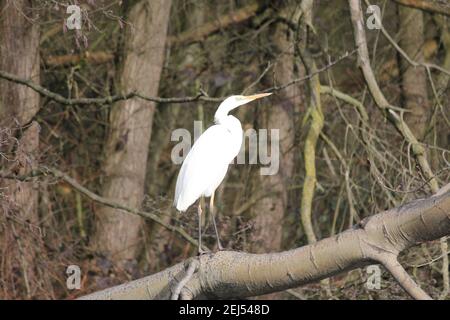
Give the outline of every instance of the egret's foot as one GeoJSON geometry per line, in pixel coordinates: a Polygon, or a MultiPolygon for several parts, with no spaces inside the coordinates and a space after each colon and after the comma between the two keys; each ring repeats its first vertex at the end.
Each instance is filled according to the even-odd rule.
{"type": "Polygon", "coordinates": [[[201,249],[199,249],[197,255],[197,256],[201,256],[208,253],[208,251],[201,249]]]}
{"type": "Polygon", "coordinates": [[[222,246],[219,242],[217,246],[217,251],[223,251],[226,249],[223,247],[222,246]]]}

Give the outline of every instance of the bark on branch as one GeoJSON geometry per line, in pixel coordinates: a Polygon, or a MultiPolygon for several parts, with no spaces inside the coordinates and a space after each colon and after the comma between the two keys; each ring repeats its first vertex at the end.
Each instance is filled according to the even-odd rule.
{"type": "Polygon", "coordinates": [[[395,2],[401,5],[422,10],[434,13],[442,14],[448,16],[450,16],[450,3],[446,0],[392,0],[395,2]]]}
{"type": "MultiPolygon", "coordinates": [[[[383,263],[412,297],[426,300],[428,297],[396,263],[386,259],[386,254],[395,257],[404,250],[424,242],[438,239],[450,233],[450,191],[424,199],[415,200],[400,207],[371,216],[352,228],[337,235],[300,248],[278,253],[260,254],[253,254],[241,252],[224,251],[199,257],[198,271],[192,275],[184,286],[184,290],[190,293],[190,298],[231,298],[255,296],[296,287],[319,280],[356,268],[375,263],[383,263]]],[[[169,299],[181,280],[186,278],[187,272],[186,268],[189,264],[182,262],[156,274],[82,297],[80,299],[169,299]]]]}
{"type": "MultiPolygon", "coordinates": [[[[388,101],[379,87],[370,64],[362,11],[360,0],[349,0],[349,3],[354,34],[355,43],[358,49],[358,63],[371,94],[378,108],[384,112],[387,118],[396,128],[403,137],[411,146],[412,152],[432,192],[435,193],[439,190],[439,185],[428,161],[426,151],[424,147],[418,140],[413,132],[404,120],[403,115],[395,112],[395,108],[388,101]]],[[[419,65],[411,59],[404,52],[391,38],[384,28],[382,28],[383,33],[399,52],[413,65],[419,65]]],[[[447,295],[449,273],[448,266],[444,263],[448,260],[444,259],[442,271],[444,282],[444,290],[443,295],[447,295]]],[[[445,237],[441,241],[441,249],[444,255],[448,251],[448,247],[445,237]]],[[[431,65],[426,65],[422,64],[430,75],[429,69],[431,65]]],[[[447,74],[447,70],[437,67],[441,71],[447,74]]]]}

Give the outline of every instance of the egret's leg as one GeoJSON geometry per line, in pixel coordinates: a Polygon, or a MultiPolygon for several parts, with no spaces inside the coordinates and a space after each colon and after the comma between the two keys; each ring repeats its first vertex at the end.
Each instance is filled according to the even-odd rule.
{"type": "Polygon", "coordinates": [[[217,240],[218,250],[223,250],[223,248],[220,241],[218,230],[216,224],[214,212],[214,192],[213,192],[210,198],[210,203],[209,208],[212,218],[215,231],[217,240]]]}
{"type": "Polygon", "coordinates": [[[202,219],[201,221],[202,210],[201,206],[202,202],[202,198],[200,198],[198,205],[198,254],[200,255],[205,253],[205,252],[202,248],[202,240],[201,242],[202,234],[201,229],[202,219]]]}

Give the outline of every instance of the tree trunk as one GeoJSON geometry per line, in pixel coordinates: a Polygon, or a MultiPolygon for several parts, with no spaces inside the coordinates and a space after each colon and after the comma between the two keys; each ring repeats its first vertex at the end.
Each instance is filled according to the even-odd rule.
{"type": "MultiPolygon", "coordinates": [[[[427,92],[427,80],[426,69],[419,67],[412,67],[405,59],[401,58],[400,64],[402,79],[402,89],[403,107],[412,112],[406,114],[405,119],[413,132],[419,140],[423,138],[426,130],[428,114],[429,104],[427,92]]],[[[398,11],[400,28],[399,32],[400,36],[400,45],[407,55],[416,61],[423,62],[424,58],[423,50],[424,38],[424,27],[423,14],[421,10],[413,9],[399,5],[398,11]]]]}
{"type": "MultiPolygon", "coordinates": [[[[273,106],[265,109],[259,121],[262,129],[268,129],[268,134],[271,135],[271,129],[279,130],[279,141],[275,141],[273,136],[270,137],[268,149],[270,148],[270,143],[279,143],[279,155],[272,155],[270,157],[279,156],[279,170],[275,175],[260,176],[258,171],[258,186],[263,186],[270,195],[266,196],[255,204],[254,211],[258,213],[254,219],[254,230],[252,234],[252,246],[258,252],[264,252],[281,249],[283,219],[288,205],[290,180],[294,172],[294,110],[296,94],[298,90],[296,86],[291,86],[278,93],[272,100],[273,106]]],[[[293,34],[285,24],[275,24],[272,39],[279,53],[274,66],[274,80],[277,85],[288,83],[294,79],[294,43],[293,34]]]]}
{"type": "MultiPolygon", "coordinates": [[[[170,138],[172,132],[177,124],[177,120],[184,117],[180,111],[184,108],[180,105],[176,104],[171,106],[163,105],[159,108],[157,116],[159,121],[150,143],[150,152],[147,163],[147,194],[158,202],[162,190],[169,190],[174,193],[176,179],[169,179],[166,172],[160,170],[159,166],[163,153],[171,142],[170,138]]],[[[184,46],[181,57],[177,48],[173,43],[172,47],[169,67],[177,66],[176,72],[183,74],[178,81],[181,87],[167,93],[172,96],[188,96],[197,94],[200,80],[198,69],[202,67],[203,59],[201,59],[203,52],[203,47],[199,43],[193,42],[184,46]]],[[[147,252],[153,262],[160,262],[164,260],[161,253],[166,252],[168,258],[177,252],[176,244],[173,243],[173,232],[170,231],[156,223],[150,223],[148,230],[150,234],[149,239],[154,250],[147,252]],[[172,252],[167,252],[167,247],[172,247],[172,252]]],[[[207,1],[199,1],[194,7],[188,8],[178,15],[175,19],[185,21],[185,26],[186,30],[196,30],[205,24],[205,17],[207,10],[211,9],[207,1]]],[[[162,217],[166,222],[170,223],[174,213],[172,202],[173,193],[169,193],[170,200],[170,204],[165,203],[163,208],[158,208],[163,211],[162,217]]],[[[184,0],[174,1],[174,8],[177,4],[181,4],[184,0]]],[[[200,100],[194,103],[200,108],[202,103],[200,100]]]]}
{"type": "MultiPolygon", "coordinates": [[[[39,144],[39,125],[32,120],[39,109],[39,94],[31,89],[6,80],[0,80],[0,142],[0,152],[7,154],[2,159],[0,165],[8,171],[21,175],[26,175],[37,166],[37,160],[39,144]]],[[[35,282],[34,258],[36,254],[35,247],[38,225],[38,214],[37,210],[38,200],[37,182],[33,179],[26,182],[11,180],[0,182],[0,186],[6,205],[6,217],[10,215],[14,218],[6,220],[4,235],[13,245],[0,254],[3,260],[12,262],[9,266],[20,271],[28,297],[33,294],[35,282]]],[[[24,79],[29,79],[39,84],[40,67],[39,48],[39,24],[34,22],[35,16],[32,6],[32,1],[9,1],[1,0],[0,5],[0,70],[13,74],[24,79]]],[[[8,265],[2,262],[2,266],[8,265]]]]}
{"type": "MultiPolygon", "coordinates": [[[[143,197],[147,158],[153,118],[155,103],[138,99],[132,99],[117,103],[112,108],[110,117],[110,129],[106,144],[104,168],[106,178],[104,184],[102,193],[104,197],[114,199],[131,207],[140,207],[143,197]]],[[[120,74],[119,87],[122,92],[129,92],[134,90],[144,95],[151,96],[157,96],[164,55],[164,49],[171,5],[171,1],[157,1],[143,0],[133,4],[129,12],[128,20],[133,26],[126,31],[123,62],[120,74]]],[[[105,207],[98,210],[94,244],[102,254],[110,254],[112,259],[117,262],[135,258],[138,248],[140,228],[142,224],[141,218],[128,215],[122,211],[105,207]]]]}

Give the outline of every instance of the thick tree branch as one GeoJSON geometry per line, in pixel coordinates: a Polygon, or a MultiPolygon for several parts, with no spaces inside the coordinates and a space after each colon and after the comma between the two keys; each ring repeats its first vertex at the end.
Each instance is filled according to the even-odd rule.
{"type": "Polygon", "coordinates": [[[392,0],[395,2],[401,5],[407,6],[409,7],[418,9],[434,13],[441,14],[448,16],[450,16],[450,3],[446,0],[392,0]]]}
{"type": "MultiPolygon", "coordinates": [[[[380,254],[388,254],[396,256],[403,250],[424,242],[438,239],[450,233],[450,191],[440,195],[414,201],[397,208],[369,217],[353,228],[334,236],[300,248],[278,253],[260,254],[226,251],[204,255],[199,258],[199,269],[184,286],[190,298],[233,298],[254,296],[288,289],[323,279],[356,268],[380,261],[380,254]]],[[[186,264],[183,262],[156,274],[82,297],[81,299],[170,299],[173,290],[186,275],[186,264]]],[[[417,287],[414,291],[399,269],[388,263],[387,267],[404,286],[406,282],[410,294],[418,298],[426,297],[417,293],[417,287]]]]}

